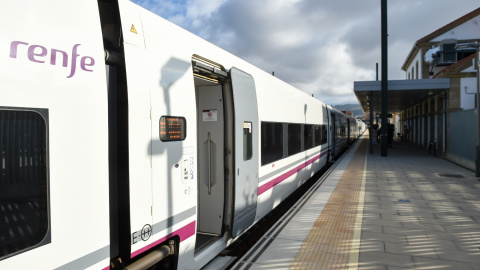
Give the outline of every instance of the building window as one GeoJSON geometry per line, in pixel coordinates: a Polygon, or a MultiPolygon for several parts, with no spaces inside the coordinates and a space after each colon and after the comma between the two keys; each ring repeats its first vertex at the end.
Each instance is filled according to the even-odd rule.
{"type": "Polygon", "coordinates": [[[442,46],[442,51],[443,51],[442,55],[441,62],[446,63],[453,63],[457,62],[456,43],[452,43],[443,43],[442,46]]]}
{"type": "Polygon", "coordinates": [[[419,79],[419,70],[418,72],[419,68],[419,63],[417,59],[416,64],[416,70],[415,68],[416,71],[415,76],[416,74],[416,79],[419,79]]]}
{"type": "Polygon", "coordinates": [[[50,242],[48,190],[49,190],[48,171],[48,127],[47,123],[48,115],[47,109],[24,109],[0,108],[0,213],[0,259],[50,242]]]}

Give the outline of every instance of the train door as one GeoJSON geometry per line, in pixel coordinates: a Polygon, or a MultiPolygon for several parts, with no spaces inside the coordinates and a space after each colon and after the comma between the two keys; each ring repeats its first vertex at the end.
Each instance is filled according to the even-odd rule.
{"type": "Polygon", "coordinates": [[[331,130],[331,120],[330,113],[326,105],[324,105],[323,108],[323,121],[324,125],[326,122],[326,128],[325,135],[327,136],[327,140],[326,141],[328,145],[327,147],[328,151],[327,158],[327,162],[329,162],[331,158],[331,150],[332,152],[331,146],[331,142],[332,138],[330,128],[331,130]]]}
{"type": "Polygon", "coordinates": [[[199,232],[220,236],[222,227],[223,205],[224,197],[223,164],[224,132],[223,101],[222,89],[221,85],[206,85],[198,87],[198,91],[199,95],[198,100],[198,136],[199,158],[198,156],[200,174],[199,177],[199,209],[198,228],[199,232]]]}
{"type": "Polygon", "coordinates": [[[198,132],[197,137],[198,153],[198,184],[197,235],[196,250],[200,250],[221,237],[228,228],[233,238],[240,234],[254,222],[256,211],[258,188],[258,117],[255,86],[253,79],[250,75],[240,70],[233,68],[228,72],[220,65],[195,55],[193,61],[194,78],[197,104],[197,116],[198,132]],[[230,220],[226,220],[225,216],[229,216],[230,220]],[[225,227],[225,223],[231,226],[225,227]]]}
{"type": "Polygon", "coordinates": [[[225,201],[225,179],[224,152],[225,146],[224,142],[225,138],[224,85],[228,75],[220,65],[206,60],[193,57],[193,66],[197,108],[197,143],[198,149],[197,154],[198,166],[197,201],[198,205],[197,214],[197,235],[196,250],[200,249],[221,236],[223,232],[225,201]]]}
{"type": "Polygon", "coordinates": [[[331,111],[331,123],[330,121],[331,127],[331,132],[330,130],[331,136],[331,158],[334,159],[336,155],[336,144],[337,140],[336,133],[336,122],[335,115],[333,111],[331,111]]]}
{"type": "Polygon", "coordinates": [[[347,127],[346,125],[347,133],[346,131],[347,135],[347,145],[349,145],[351,143],[352,139],[351,135],[352,136],[353,136],[352,133],[353,133],[351,119],[347,118],[347,127]]]}
{"type": "Polygon", "coordinates": [[[230,71],[231,82],[234,105],[234,150],[235,148],[234,161],[235,166],[234,175],[233,208],[232,237],[236,237],[251,225],[253,224],[256,213],[258,189],[258,175],[259,153],[258,143],[259,133],[258,129],[259,125],[255,84],[252,76],[236,68],[232,68],[230,71]]]}

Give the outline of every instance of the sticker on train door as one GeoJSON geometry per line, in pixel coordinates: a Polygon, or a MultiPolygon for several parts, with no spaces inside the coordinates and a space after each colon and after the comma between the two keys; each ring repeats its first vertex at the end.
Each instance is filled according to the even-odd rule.
{"type": "Polygon", "coordinates": [[[213,110],[203,110],[203,121],[206,122],[217,121],[217,110],[215,109],[211,109],[213,110]]]}

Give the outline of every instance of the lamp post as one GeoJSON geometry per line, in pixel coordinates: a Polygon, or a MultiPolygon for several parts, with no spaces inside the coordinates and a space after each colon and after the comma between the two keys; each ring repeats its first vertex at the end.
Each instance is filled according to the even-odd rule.
{"type": "Polygon", "coordinates": [[[381,0],[381,61],[382,63],[381,68],[382,72],[381,77],[381,88],[382,96],[381,121],[382,125],[381,128],[383,136],[381,142],[381,156],[387,157],[387,131],[388,121],[387,123],[388,105],[388,52],[387,54],[388,47],[388,43],[387,39],[388,35],[387,30],[387,0],[381,0]]]}

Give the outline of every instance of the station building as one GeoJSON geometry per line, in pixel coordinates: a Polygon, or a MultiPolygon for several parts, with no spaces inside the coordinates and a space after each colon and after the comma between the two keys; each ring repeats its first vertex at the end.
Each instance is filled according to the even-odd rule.
{"type": "MultiPolygon", "coordinates": [[[[388,113],[399,115],[395,132],[404,136],[407,142],[475,171],[476,123],[476,98],[478,78],[477,49],[475,43],[480,44],[480,7],[418,40],[414,43],[401,68],[406,72],[406,80],[392,80],[388,82],[388,113]]],[[[377,114],[381,112],[381,82],[377,81],[354,82],[354,91],[365,113],[377,114]]]]}

